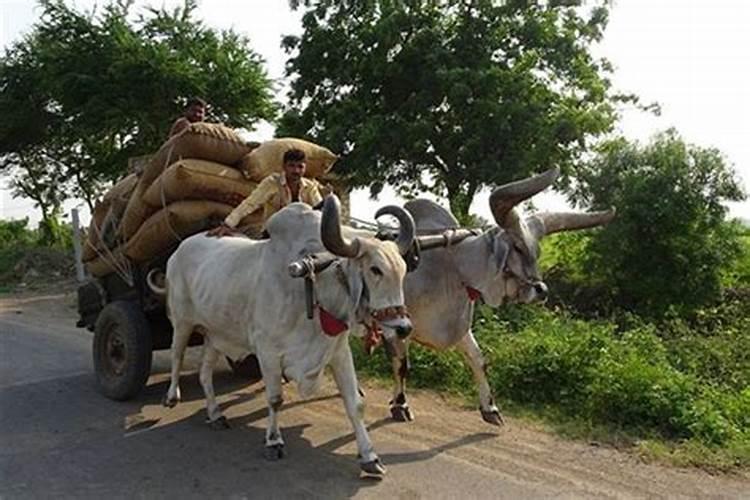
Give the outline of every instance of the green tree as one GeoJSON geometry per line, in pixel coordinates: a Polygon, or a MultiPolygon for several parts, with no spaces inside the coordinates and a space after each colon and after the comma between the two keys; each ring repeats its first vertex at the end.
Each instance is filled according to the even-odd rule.
{"type": "Polygon", "coordinates": [[[578,204],[595,207],[616,206],[618,213],[614,221],[593,235],[585,251],[585,269],[602,281],[621,306],[656,315],[663,314],[672,306],[682,309],[695,307],[719,298],[722,271],[732,268],[742,252],[741,227],[738,223],[725,221],[727,210],[722,202],[743,200],[744,196],[734,172],[718,150],[687,144],[674,129],[655,136],[645,147],[621,138],[605,142],[598,147],[593,158],[586,162],[579,171],[579,183],[571,199],[578,204]]]}
{"type": "Polygon", "coordinates": [[[607,61],[595,58],[590,51],[591,45],[600,40],[608,18],[608,1],[600,0],[589,9],[578,2],[512,0],[501,2],[490,0],[375,0],[363,2],[311,0],[290,2],[293,8],[306,7],[301,37],[287,36],[282,44],[290,55],[287,72],[292,76],[289,108],[281,121],[279,133],[307,136],[331,147],[343,155],[335,170],[341,174],[350,174],[353,186],[369,186],[374,196],[389,182],[405,195],[425,189],[448,197],[453,213],[464,219],[473,197],[482,186],[504,183],[557,164],[568,174],[589,138],[609,131],[616,118],[616,102],[636,101],[635,97],[614,94],[607,76],[612,69],[607,61]]]}
{"type": "Polygon", "coordinates": [[[0,171],[11,175],[11,183],[17,193],[33,197],[47,218],[59,211],[60,202],[71,196],[83,197],[91,206],[104,183],[117,179],[125,172],[128,158],[154,152],[165,139],[172,122],[180,113],[187,97],[200,94],[210,101],[209,120],[223,122],[229,126],[251,128],[261,119],[273,120],[278,110],[272,96],[272,87],[260,57],[250,48],[248,39],[232,31],[218,31],[207,27],[193,16],[196,0],[186,0],[182,6],[171,11],[151,8],[136,9],[134,0],[112,0],[97,11],[79,12],[62,0],[39,0],[41,16],[29,33],[10,47],[0,58],[0,107],[5,112],[0,127],[0,171]]]}

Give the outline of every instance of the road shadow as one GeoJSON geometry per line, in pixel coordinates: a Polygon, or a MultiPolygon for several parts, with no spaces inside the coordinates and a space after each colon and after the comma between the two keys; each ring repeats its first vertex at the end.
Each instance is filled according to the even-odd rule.
{"type": "MultiPolygon", "coordinates": [[[[262,383],[250,386],[227,371],[217,373],[215,379],[216,393],[222,395],[222,410],[227,411],[240,404],[249,403],[253,411],[229,418],[231,429],[216,432],[204,423],[205,413],[202,390],[195,374],[183,376],[181,386],[185,402],[174,409],[163,409],[160,405],[169,381],[156,378],[136,400],[125,402],[110,401],[96,391],[93,375],[78,375],[0,389],[0,441],[4,444],[0,456],[0,497],[122,498],[145,497],[217,498],[245,496],[277,498],[348,498],[365,488],[376,487],[379,483],[360,479],[359,467],[353,454],[335,451],[355,439],[351,432],[315,447],[303,433],[315,422],[284,426],[284,412],[299,406],[339,398],[337,394],[284,404],[281,420],[288,456],[275,463],[263,457],[266,409],[262,383]]],[[[447,450],[485,439],[484,435],[473,435],[420,452],[385,454],[386,465],[427,460],[447,450]]],[[[387,425],[389,421],[381,420],[371,425],[371,430],[387,425]]],[[[342,430],[351,428],[342,410],[342,430]]]]}

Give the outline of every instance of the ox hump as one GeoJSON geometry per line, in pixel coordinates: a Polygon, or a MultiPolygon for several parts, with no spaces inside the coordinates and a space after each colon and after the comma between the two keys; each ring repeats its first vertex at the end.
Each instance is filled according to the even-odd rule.
{"type": "Polygon", "coordinates": [[[271,241],[288,244],[290,246],[296,242],[306,242],[319,240],[321,214],[304,203],[291,203],[271,216],[266,223],[266,229],[270,236],[271,241]]]}
{"type": "Polygon", "coordinates": [[[404,207],[412,216],[415,222],[417,231],[434,230],[438,230],[452,228],[458,228],[459,224],[456,218],[446,209],[433,201],[426,199],[415,199],[405,203],[404,207]]]}

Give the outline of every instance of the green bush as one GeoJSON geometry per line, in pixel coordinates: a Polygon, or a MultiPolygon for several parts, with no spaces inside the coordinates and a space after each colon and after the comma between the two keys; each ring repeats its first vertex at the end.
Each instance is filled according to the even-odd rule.
{"type": "Polygon", "coordinates": [[[17,220],[0,220],[0,249],[15,248],[34,245],[37,240],[37,235],[32,231],[27,228],[28,222],[28,218],[17,220]]]}
{"type": "Polygon", "coordinates": [[[3,285],[3,291],[11,290],[11,286],[26,280],[31,280],[35,282],[44,282],[73,276],[72,232],[69,226],[65,224],[56,224],[56,230],[60,236],[54,245],[46,245],[47,238],[43,236],[47,228],[41,228],[33,230],[27,228],[28,219],[19,220],[0,220],[0,281],[3,285]]]}
{"type": "Polygon", "coordinates": [[[726,268],[722,274],[722,285],[726,288],[741,288],[750,289],[750,229],[746,229],[740,239],[741,245],[740,255],[734,264],[726,268]]]}
{"type": "MultiPolygon", "coordinates": [[[[705,310],[690,322],[673,318],[663,323],[649,323],[634,315],[622,315],[617,322],[574,319],[569,313],[539,307],[507,306],[498,311],[481,306],[475,315],[474,330],[488,362],[490,383],[496,395],[516,407],[552,414],[585,425],[618,429],[643,439],[657,437],[675,443],[688,443],[702,450],[721,450],[732,463],[747,463],[750,459],[750,362],[750,329],[740,329],[750,319],[750,308],[743,308],[743,303],[731,303],[723,307],[705,310]]],[[[409,385],[462,392],[469,397],[476,397],[475,385],[468,367],[456,351],[440,353],[413,345],[409,385]]],[[[361,372],[390,377],[390,366],[383,355],[364,356],[357,340],[355,344],[356,365],[361,372]]]]}
{"type": "Polygon", "coordinates": [[[613,222],[592,234],[590,243],[586,246],[584,271],[592,280],[606,283],[606,291],[613,295],[619,307],[658,318],[673,307],[684,313],[712,303],[719,295],[726,270],[731,269],[742,259],[741,235],[744,230],[738,223],[725,221],[727,210],[723,202],[745,199],[736,175],[718,150],[698,147],[684,142],[676,131],[670,130],[656,136],[645,146],[620,139],[601,143],[592,159],[581,166],[574,198],[578,203],[595,207],[617,207],[617,216],[613,222]]]}

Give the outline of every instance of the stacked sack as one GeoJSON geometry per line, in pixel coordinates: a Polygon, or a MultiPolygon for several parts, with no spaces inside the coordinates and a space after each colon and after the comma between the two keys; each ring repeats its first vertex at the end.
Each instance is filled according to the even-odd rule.
{"type": "MultiPolygon", "coordinates": [[[[270,173],[283,170],[283,153],[294,147],[306,151],[308,167],[307,176],[314,178],[324,175],[338,158],[327,149],[299,139],[285,138],[272,140],[261,144],[244,142],[233,130],[217,124],[195,123],[180,134],[168,140],[150,160],[139,176],[131,175],[116,184],[95,208],[83,258],[91,275],[101,276],[127,266],[128,262],[144,262],[163,255],[186,237],[216,225],[247,197],[262,179],[270,173]],[[103,227],[110,231],[99,238],[103,227]],[[116,212],[108,219],[107,215],[110,211],[116,212]]],[[[262,210],[243,218],[239,227],[244,231],[259,232],[262,224],[262,210]]]]}

